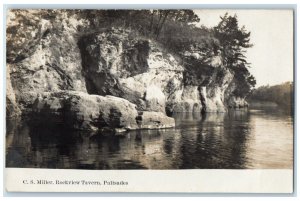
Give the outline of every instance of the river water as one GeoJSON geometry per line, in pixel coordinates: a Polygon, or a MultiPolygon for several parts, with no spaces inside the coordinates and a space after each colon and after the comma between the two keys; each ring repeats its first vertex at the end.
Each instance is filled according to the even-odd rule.
{"type": "Polygon", "coordinates": [[[200,115],[198,114],[185,113],[174,115],[176,122],[176,128],[157,130],[143,130],[130,132],[123,136],[96,136],[89,139],[88,134],[80,132],[72,132],[54,128],[32,128],[25,123],[7,122],[6,151],[6,167],[44,168],[77,169],[223,169],[268,168],[272,169],[293,168],[293,116],[276,107],[261,107],[246,110],[230,111],[226,113],[200,115]]]}

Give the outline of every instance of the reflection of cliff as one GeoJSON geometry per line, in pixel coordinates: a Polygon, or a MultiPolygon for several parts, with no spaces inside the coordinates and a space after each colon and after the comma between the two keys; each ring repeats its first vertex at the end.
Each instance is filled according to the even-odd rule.
{"type": "Polygon", "coordinates": [[[148,169],[205,168],[243,168],[245,164],[245,148],[247,139],[250,132],[247,123],[241,123],[248,121],[248,113],[244,111],[236,111],[226,114],[208,114],[204,116],[200,114],[182,113],[175,116],[177,127],[174,129],[152,130],[143,130],[133,131],[123,136],[108,136],[96,135],[91,138],[87,137],[91,134],[66,129],[63,125],[55,127],[48,127],[44,125],[40,127],[34,124],[24,125],[17,131],[9,131],[8,140],[7,166],[51,168],[69,168],[92,169],[129,169],[144,168],[148,169]],[[16,157],[22,158],[22,160],[15,161],[16,157]],[[14,137],[14,133],[20,134],[14,137]]]}
{"type": "Polygon", "coordinates": [[[72,155],[73,147],[76,141],[81,141],[80,135],[71,135],[67,130],[60,126],[54,127],[41,126],[37,126],[29,125],[23,122],[18,122],[18,124],[14,124],[14,121],[7,121],[8,125],[13,124],[12,126],[7,126],[7,142],[6,165],[9,167],[30,167],[49,168],[53,168],[64,167],[61,164],[67,165],[63,156],[68,156],[72,155]]]}
{"type": "MultiPolygon", "coordinates": [[[[84,163],[88,163],[88,159],[96,165],[95,169],[137,169],[135,168],[144,169],[172,169],[180,164],[180,161],[178,157],[180,154],[180,150],[176,150],[177,145],[181,140],[178,132],[173,129],[169,129],[165,130],[155,130],[157,131],[144,130],[136,131],[128,133],[125,137],[117,138],[113,137],[99,138],[97,137],[90,141],[90,149],[91,153],[85,155],[85,160],[81,161],[84,163]]],[[[81,151],[77,151],[80,156],[85,149],[80,146],[81,151]]]]}
{"type": "Polygon", "coordinates": [[[181,144],[180,150],[182,150],[182,162],[179,168],[215,168],[213,169],[222,168],[244,168],[247,159],[245,157],[247,139],[250,132],[247,122],[248,114],[244,111],[234,111],[227,114],[207,114],[202,120],[197,122],[201,125],[194,130],[182,129],[182,141],[186,143],[181,144]],[[184,135],[185,131],[187,133],[196,133],[193,135],[184,135]],[[245,122],[245,124],[240,124],[241,122],[245,122]]]}
{"type": "Polygon", "coordinates": [[[20,119],[14,119],[6,122],[6,166],[9,167],[22,167],[27,165],[27,158],[26,154],[30,152],[31,150],[31,143],[30,138],[28,134],[28,128],[24,127],[20,122],[20,119]]]}
{"type": "Polygon", "coordinates": [[[53,127],[41,127],[30,124],[24,124],[20,129],[13,126],[8,126],[7,146],[8,146],[6,155],[8,167],[28,167],[51,168],[68,168],[91,169],[141,169],[145,168],[158,169],[167,169],[173,167],[173,160],[168,157],[165,152],[168,148],[162,146],[165,139],[170,137],[174,137],[173,129],[169,130],[143,130],[131,132],[124,137],[112,136],[102,136],[98,135],[90,138],[88,133],[69,130],[61,126],[53,127]],[[18,129],[17,131],[10,129],[18,129]],[[14,133],[18,133],[17,137],[14,133]]]}
{"type": "Polygon", "coordinates": [[[278,111],[250,110],[252,111],[232,111],[226,114],[208,114],[204,116],[185,113],[176,117],[177,128],[173,129],[132,131],[123,136],[104,135],[95,135],[90,138],[90,134],[66,129],[60,126],[56,127],[41,127],[8,121],[7,132],[6,167],[15,167],[62,168],[95,169],[189,169],[201,168],[205,169],[224,168],[238,169],[243,168],[291,168],[293,163],[293,136],[292,117],[278,111]]]}

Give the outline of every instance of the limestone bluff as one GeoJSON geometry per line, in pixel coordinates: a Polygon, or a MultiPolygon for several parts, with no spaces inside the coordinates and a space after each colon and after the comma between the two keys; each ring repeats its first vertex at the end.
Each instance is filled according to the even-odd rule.
{"type": "Polygon", "coordinates": [[[230,107],[246,107],[245,95],[239,95],[235,93],[239,86],[233,70],[225,67],[223,55],[217,51],[213,55],[203,52],[193,51],[193,47],[183,50],[177,54],[169,50],[155,38],[144,35],[128,26],[96,26],[89,17],[81,18],[79,14],[71,10],[9,10],[7,18],[7,104],[6,109],[8,118],[21,117],[34,124],[43,124],[62,123],[66,128],[88,130],[103,133],[115,133],[138,129],[154,129],[175,127],[175,120],[167,115],[178,112],[224,112],[230,107]],[[196,82],[188,82],[191,68],[202,69],[198,66],[205,59],[204,71],[197,74],[198,78],[196,82]],[[189,66],[177,55],[188,60],[189,66]]]}

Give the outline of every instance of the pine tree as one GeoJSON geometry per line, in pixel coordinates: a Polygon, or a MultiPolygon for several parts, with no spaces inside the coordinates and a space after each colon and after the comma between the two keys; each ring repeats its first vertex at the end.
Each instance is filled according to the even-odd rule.
{"type": "Polygon", "coordinates": [[[216,38],[220,41],[220,48],[224,65],[229,68],[232,68],[233,66],[237,66],[242,63],[244,64],[248,64],[246,60],[244,55],[246,47],[247,48],[252,47],[252,44],[250,44],[250,32],[246,31],[244,26],[240,29],[238,25],[238,20],[236,15],[232,16],[228,15],[228,13],[227,13],[222,17],[220,17],[221,19],[220,23],[215,27],[214,28],[214,34],[216,38]]]}

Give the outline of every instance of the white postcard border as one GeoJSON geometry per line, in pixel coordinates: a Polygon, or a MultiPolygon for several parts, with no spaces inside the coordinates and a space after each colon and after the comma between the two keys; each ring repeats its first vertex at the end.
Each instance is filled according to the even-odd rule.
{"type": "Polygon", "coordinates": [[[100,170],[49,169],[17,168],[5,168],[5,184],[7,192],[165,192],[180,193],[184,192],[193,193],[293,193],[293,169],[267,169],[230,170],[218,169],[192,170],[100,170]]]}

